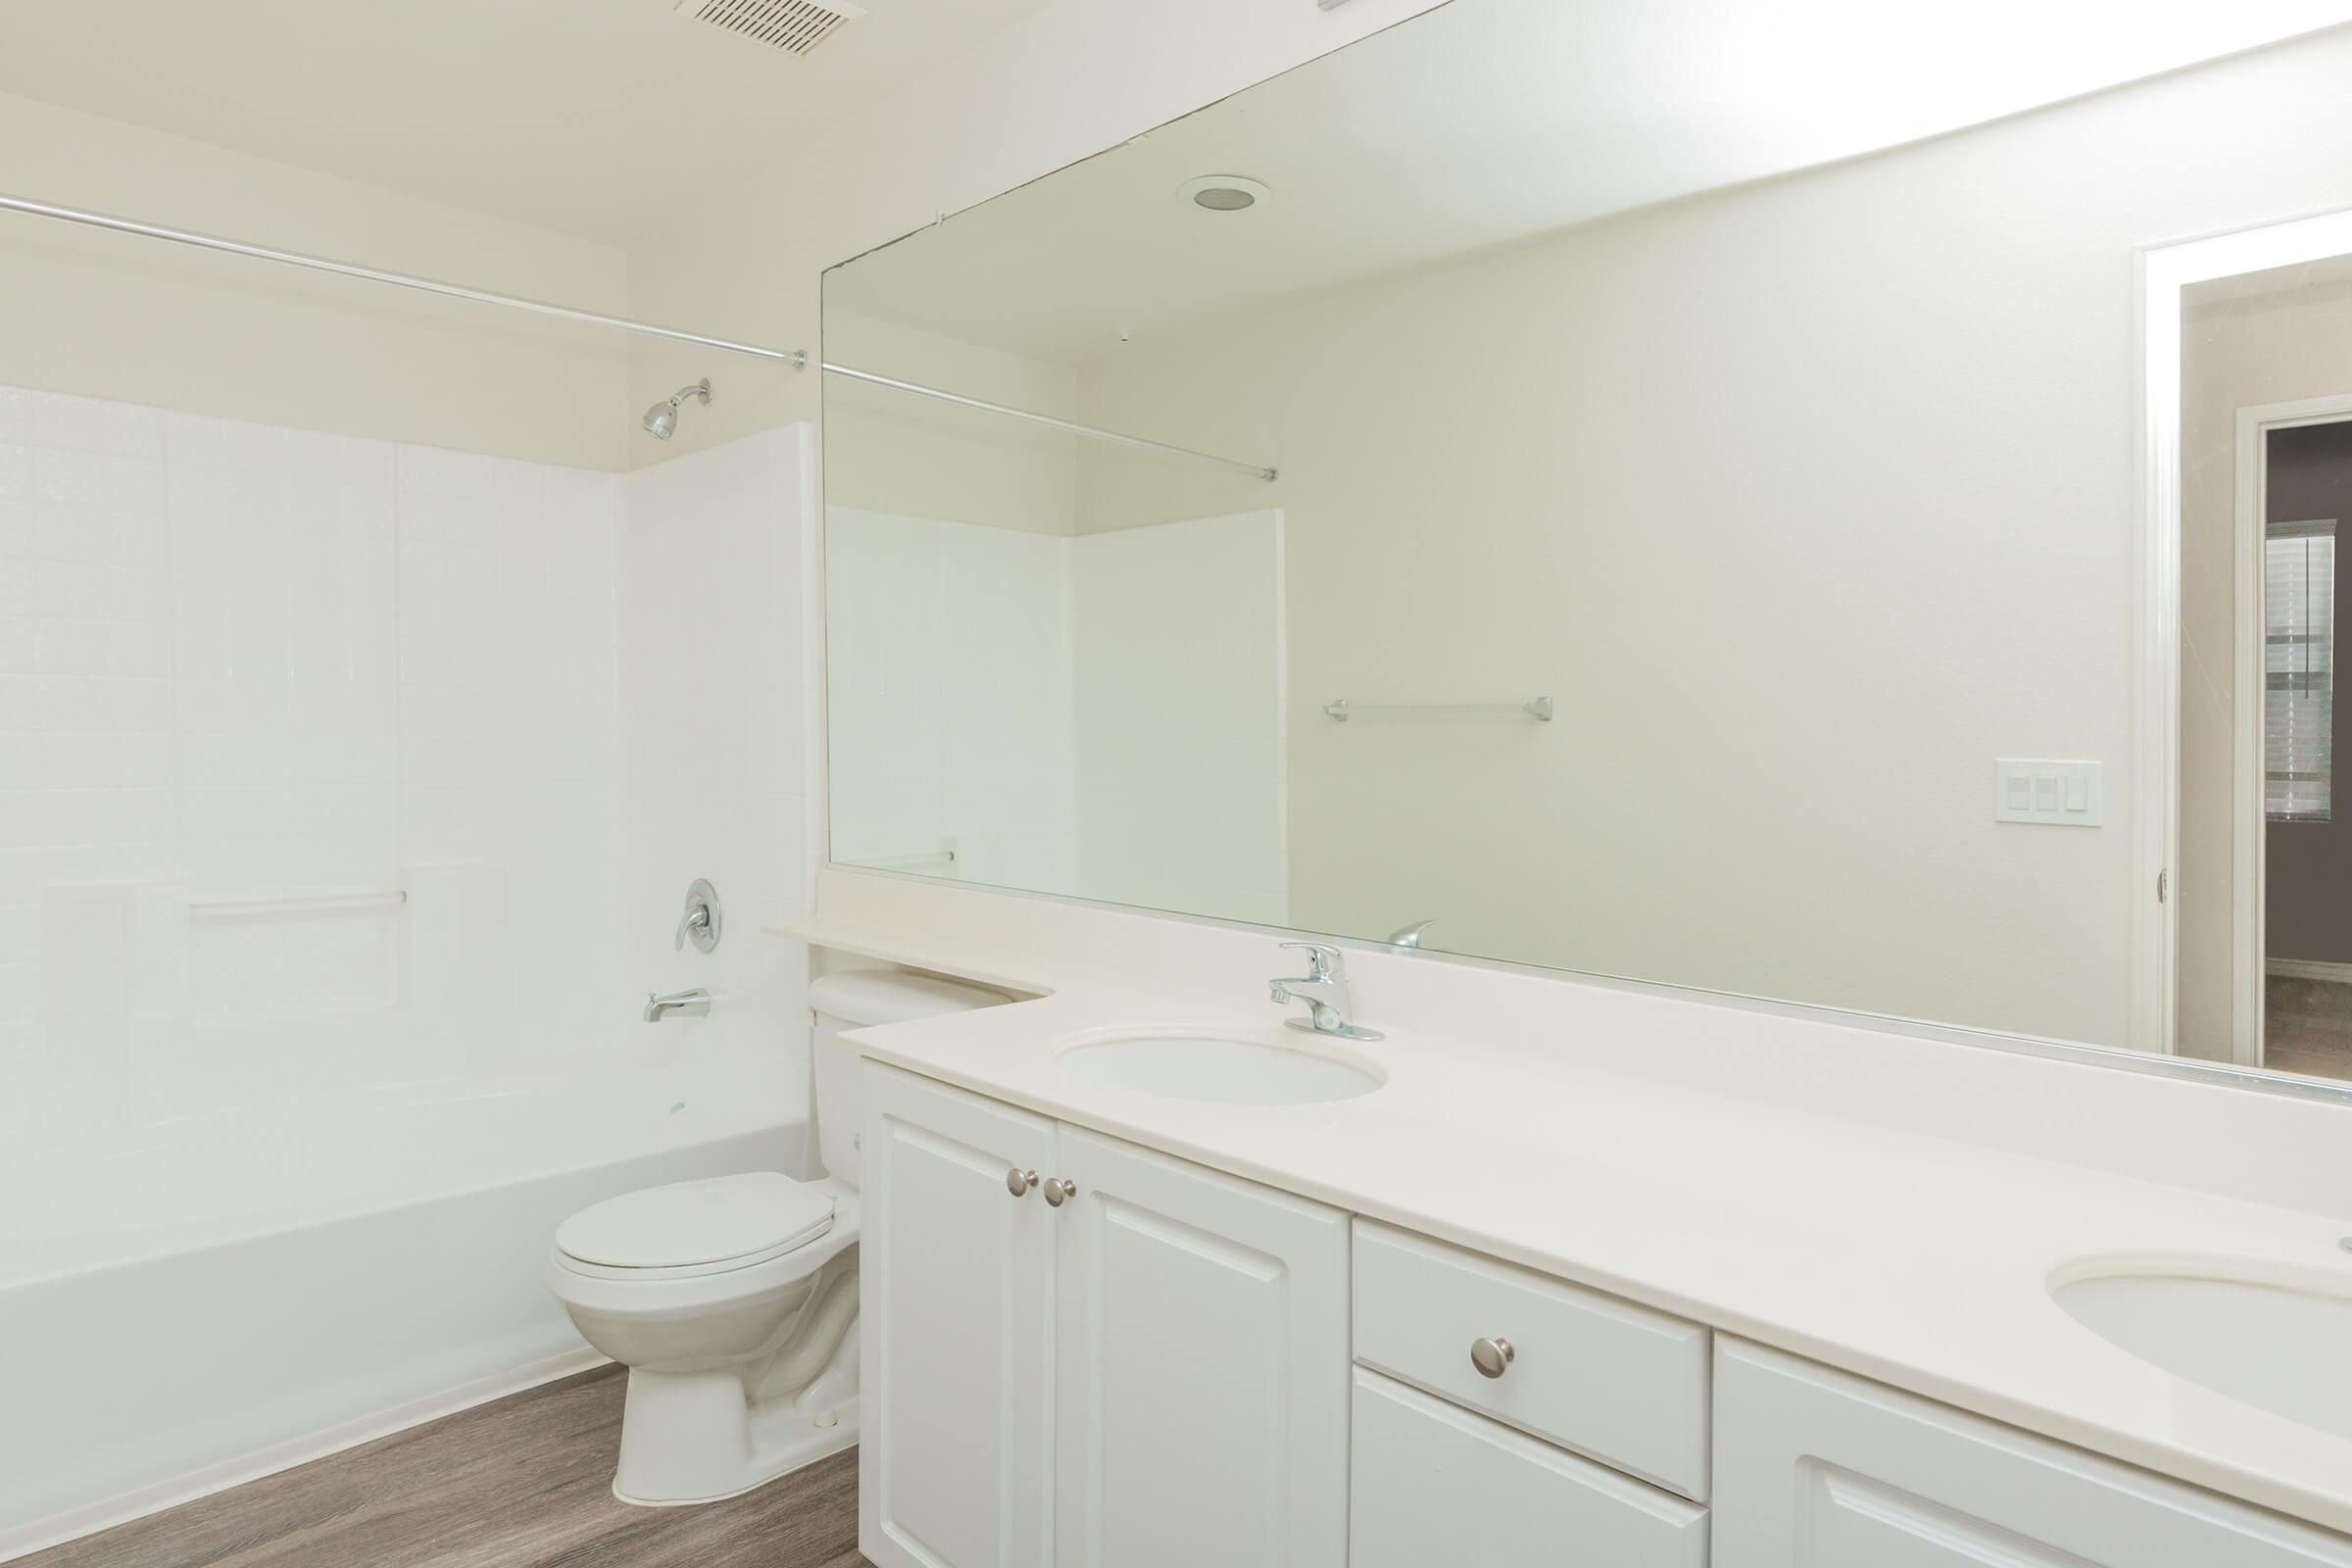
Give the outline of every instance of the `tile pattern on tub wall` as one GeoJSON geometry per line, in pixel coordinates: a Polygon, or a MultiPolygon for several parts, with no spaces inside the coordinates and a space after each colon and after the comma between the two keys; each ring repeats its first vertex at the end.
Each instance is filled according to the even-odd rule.
{"type": "MultiPolygon", "coordinates": [[[[198,1029],[261,994],[296,1014],[407,1000],[428,1035],[457,1033],[478,1052],[517,1053],[517,1014],[562,1050],[620,1035],[618,705],[613,598],[615,482],[608,476],[0,387],[0,1136],[64,1135],[271,1094],[337,1033],[198,1029]],[[193,951],[187,901],[395,884],[413,883],[405,975],[390,974],[385,930],[320,920],[293,932],[221,923],[193,951]]],[[[412,1034],[384,1070],[415,1072],[427,1042],[412,1034]]]]}
{"type": "Polygon", "coordinates": [[[397,449],[398,678],[401,716],[402,859],[413,866],[498,862],[501,942],[508,961],[513,1012],[537,1050],[578,1049],[587,1039],[615,1039],[629,1003],[621,973],[622,769],[614,589],[618,482],[611,475],[405,445],[397,449]]]}
{"type": "MultiPolygon", "coordinates": [[[[800,430],[769,431],[635,472],[623,482],[621,564],[624,694],[630,730],[648,741],[630,749],[629,946],[639,992],[710,985],[727,1001],[707,1019],[676,1020],[680,1041],[700,1053],[714,1043],[744,1046],[776,1071],[791,1074],[802,1054],[805,977],[787,944],[762,939],[758,928],[805,913],[809,876],[808,678],[803,623],[809,519],[802,514],[805,453],[800,430]],[[694,876],[709,876],[719,889],[730,933],[712,955],[672,952],[671,937],[685,884],[694,876]],[[672,732],[697,737],[687,756],[658,741],[672,732]]],[[[800,1096],[796,1075],[779,1092],[800,1096]]]]}
{"type": "Polygon", "coordinates": [[[200,896],[255,896],[326,887],[388,885],[396,879],[398,700],[393,662],[395,588],[391,446],[173,414],[168,421],[178,787],[191,891],[200,896]]]}
{"type": "Polygon", "coordinates": [[[133,957],[124,906],[133,887],[178,874],[178,830],[172,772],[168,503],[163,416],[156,411],[11,389],[0,397],[0,958],[13,1000],[4,1068],[20,1131],[103,1124],[141,1100],[135,1077],[124,1068],[115,1022],[128,1016],[133,957]],[[86,925],[87,941],[62,940],[86,925]]]}
{"type": "Polygon", "coordinates": [[[833,824],[837,851],[845,860],[930,853],[953,837],[987,843],[989,863],[967,869],[1015,886],[1066,892],[1072,860],[1070,545],[1066,537],[832,507],[827,514],[826,587],[828,610],[833,824]]]}

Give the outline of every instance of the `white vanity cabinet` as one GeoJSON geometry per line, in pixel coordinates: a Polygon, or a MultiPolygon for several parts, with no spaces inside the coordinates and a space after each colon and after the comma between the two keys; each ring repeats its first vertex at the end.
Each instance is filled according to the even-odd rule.
{"type": "Polygon", "coordinates": [[[1456,1562],[1503,1568],[2352,1568],[2352,1540],[1712,1331],[1698,1324],[870,1062],[863,1146],[861,1548],[879,1568],[1422,1568],[1456,1562]]]}
{"type": "Polygon", "coordinates": [[[2352,1546],[2344,1538],[2022,1432],[1757,1347],[1725,1341],[1717,1353],[1713,1568],[2348,1568],[2352,1546]]]}
{"type": "Polygon", "coordinates": [[[1019,1111],[884,1066],[865,1066],[863,1345],[868,1392],[861,1464],[861,1549],[882,1568],[1342,1568],[1347,1552],[1349,1235],[1346,1213],[1019,1111]]]}
{"type": "Polygon", "coordinates": [[[1357,1371],[1353,1409],[1350,1568],[1403,1568],[1458,1560],[1492,1568],[1545,1568],[1588,1563],[1617,1568],[1707,1568],[1709,1331],[1697,1325],[1382,1224],[1360,1219],[1355,1223],[1353,1342],[1357,1371]]]}
{"type": "Polygon", "coordinates": [[[865,1553],[884,1568],[1034,1568],[1049,1560],[1054,1454],[1050,1402],[1054,1346],[1054,1215],[1034,1191],[1017,1201],[1007,1188],[1007,1172],[1043,1173],[1054,1166],[1056,1126],[1049,1120],[908,1075],[868,1067],[866,1123],[861,1142],[860,1312],[863,1442],[860,1474],[860,1538],[865,1553]]]}

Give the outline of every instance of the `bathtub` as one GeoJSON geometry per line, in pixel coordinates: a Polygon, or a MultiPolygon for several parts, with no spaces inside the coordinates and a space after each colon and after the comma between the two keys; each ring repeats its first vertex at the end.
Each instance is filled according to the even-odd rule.
{"type": "Polygon", "coordinates": [[[195,1119],[74,1147],[14,1150],[0,1159],[0,1560],[595,1363],[541,1281],[553,1228],[577,1207],[635,1187],[757,1168],[802,1173],[809,1146],[800,1089],[777,1072],[598,1067],[444,1084],[410,1084],[280,1104],[270,1111],[195,1119]]]}

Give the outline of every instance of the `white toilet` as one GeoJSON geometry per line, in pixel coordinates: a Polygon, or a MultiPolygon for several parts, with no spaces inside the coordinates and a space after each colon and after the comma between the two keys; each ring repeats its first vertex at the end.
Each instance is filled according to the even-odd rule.
{"type": "Polygon", "coordinates": [[[815,1121],[825,1178],[806,1183],[773,1171],[740,1174],[647,1189],[594,1204],[560,1225],[548,1269],[549,1285],[590,1346],[630,1368],[614,1494],[625,1501],[662,1506],[732,1496],[857,1442],[858,1158],[862,1106],[858,1057],[837,1039],[841,1031],[1002,1004],[1003,995],[908,972],[884,969],[826,976],[812,983],[815,1121]]]}

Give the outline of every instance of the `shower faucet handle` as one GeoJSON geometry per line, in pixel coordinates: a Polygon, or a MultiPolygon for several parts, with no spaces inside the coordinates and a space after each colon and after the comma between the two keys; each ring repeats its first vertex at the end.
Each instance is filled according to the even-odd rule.
{"type": "Polygon", "coordinates": [[[721,932],[721,913],[716,891],[707,879],[698,878],[690,885],[673,942],[673,949],[681,952],[690,939],[698,951],[707,954],[717,946],[721,932]]]}

